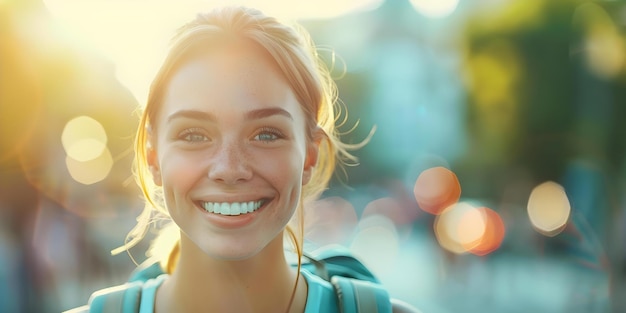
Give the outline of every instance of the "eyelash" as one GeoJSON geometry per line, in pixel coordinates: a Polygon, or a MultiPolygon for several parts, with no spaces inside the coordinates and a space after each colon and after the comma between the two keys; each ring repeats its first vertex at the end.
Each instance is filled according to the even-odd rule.
{"type": "MultiPolygon", "coordinates": [[[[262,127],[253,138],[258,141],[268,143],[285,138],[285,135],[280,131],[274,128],[268,127],[262,127]],[[262,136],[269,136],[273,137],[269,139],[262,139],[258,137],[262,136]]],[[[206,141],[208,141],[208,137],[198,128],[192,128],[190,129],[186,129],[180,133],[177,139],[182,140],[186,142],[195,143],[206,141]],[[195,140],[199,138],[198,137],[202,138],[199,140],[195,140]]]]}
{"type": "Polygon", "coordinates": [[[196,128],[192,128],[190,129],[186,129],[179,134],[178,139],[188,142],[195,143],[199,142],[206,141],[208,140],[207,136],[202,133],[200,129],[196,128]],[[202,137],[202,140],[194,140],[193,138],[197,136],[198,137],[202,137]]]}
{"type": "Polygon", "coordinates": [[[285,138],[284,134],[280,131],[274,128],[266,127],[262,127],[259,131],[254,137],[254,139],[263,142],[270,143],[268,142],[273,142],[280,139],[284,139],[285,138]],[[262,140],[264,139],[258,138],[263,135],[269,135],[273,137],[270,139],[262,140]]]}

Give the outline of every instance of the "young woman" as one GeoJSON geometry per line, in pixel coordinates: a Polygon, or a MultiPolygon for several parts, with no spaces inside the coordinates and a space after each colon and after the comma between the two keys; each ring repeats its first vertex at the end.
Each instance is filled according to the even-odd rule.
{"type": "MultiPolygon", "coordinates": [[[[341,143],[335,130],[335,88],[326,69],[317,59],[314,47],[305,32],[286,25],[253,9],[229,7],[202,14],[179,30],[168,55],[152,84],[148,101],[140,121],[136,143],[136,175],[149,205],[134,233],[143,234],[153,215],[153,209],[171,218],[177,229],[177,238],[160,260],[164,274],[152,280],[141,296],[140,312],[338,312],[335,292],[331,284],[305,270],[292,266],[286,259],[284,238],[290,238],[299,259],[303,252],[303,207],[306,202],[317,197],[327,185],[337,161],[355,160],[348,150],[356,147],[341,143]]],[[[168,236],[161,236],[154,244],[157,249],[166,243],[168,236]]],[[[393,310],[410,312],[411,308],[396,304],[393,310]]],[[[142,236],[130,236],[139,241],[142,236]]]]}

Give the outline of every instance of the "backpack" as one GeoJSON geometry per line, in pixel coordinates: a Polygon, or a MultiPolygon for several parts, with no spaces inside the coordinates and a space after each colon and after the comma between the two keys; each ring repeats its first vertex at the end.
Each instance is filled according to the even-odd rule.
{"type": "MultiPolygon", "coordinates": [[[[311,253],[305,253],[301,267],[331,283],[334,289],[338,300],[339,312],[344,313],[391,313],[392,309],[389,294],[379,281],[368,268],[351,254],[347,249],[340,246],[330,246],[315,250],[311,253]]],[[[164,273],[159,263],[152,261],[147,261],[136,268],[131,275],[128,282],[122,285],[101,290],[94,293],[89,301],[89,313],[135,313],[139,311],[142,287],[143,283],[151,278],[155,278],[164,273]]]]}

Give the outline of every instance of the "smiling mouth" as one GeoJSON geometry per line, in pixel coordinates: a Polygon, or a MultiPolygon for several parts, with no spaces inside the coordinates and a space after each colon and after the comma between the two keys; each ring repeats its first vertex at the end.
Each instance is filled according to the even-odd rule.
{"type": "Polygon", "coordinates": [[[200,202],[200,206],[210,213],[218,214],[226,216],[235,216],[239,215],[248,214],[256,211],[266,203],[267,199],[261,199],[263,200],[244,202],[200,202]]]}

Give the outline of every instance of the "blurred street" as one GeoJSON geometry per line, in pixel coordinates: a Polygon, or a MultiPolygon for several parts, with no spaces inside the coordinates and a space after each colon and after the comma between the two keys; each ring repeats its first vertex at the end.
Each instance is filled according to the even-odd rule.
{"type": "MultiPolygon", "coordinates": [[[[626,313],[626,55],[626,1],[538,0],[444,0],[290,1],[250,0],[233,2],[260,8],[270,14],[299,22],[310,32],[337,83],[340,101],[345,106],[344,141],[356,144],[375,131],[370,143],[356,153],[360,166],[341,168],[321,199],[306,206],[306,238],[317,245],[336,244],[346,245],[373,270],[394,296],[414,305],[424,313],[525,313],[626,313]]],[[[146,100],[148,87],[173,29],[196,14],[225,1],[146,1],[0,0],[0,312],[58,312],[85,304],[93,290],[123,283],[137,263],[143,261],[154,232],[127,253],[112,256],[110,251],[123,245],[144,204],[131,172],[133,138],[138,120],[135,109],[146,100]]]]}

